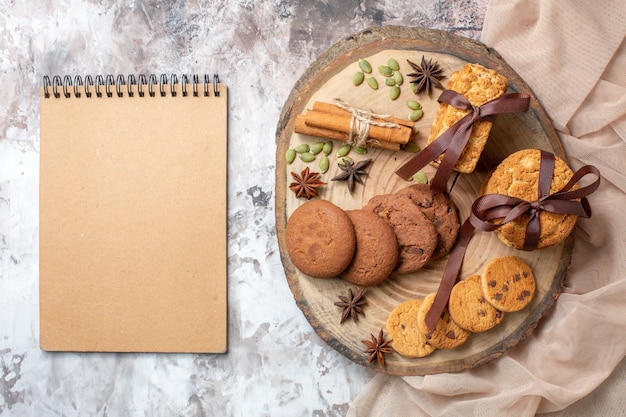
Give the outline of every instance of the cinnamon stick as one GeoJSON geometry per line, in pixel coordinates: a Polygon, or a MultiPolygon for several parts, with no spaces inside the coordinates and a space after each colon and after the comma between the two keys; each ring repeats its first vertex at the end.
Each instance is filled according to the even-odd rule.
{"type": "MultiPolygon", "coordinates": [[[[307,110],[305,117],[305,121],[307,125],[315,127],[333,130],[346,133],[349,133],[351,129],[351,116],[333,114],[311,110],[307,110]]],[[[368,133],[368,137],[377,140],[387,142],[402,144],[408,143],[411,137],[413,130],[407,126],[399,125],[396,127],[384,127],[370,124],[368,133]]]]}
{"type": "MultiPolygon", "coordinates": [[[[313,105],[312,110],[319,111],[331,114],[343,115],[346,116],[351,117],[351,113],[347,110],[340,107],[334,104],[316,101],[313,105]]],[[[381,118],[374,117],[373,120],[390,122],[409,127],[413,129],[415,122],[408,120],[390,116],[389,117],[381,118]]]]}
{"type": "MultiPolygon", "coordinates": [[[[294,128],[295,133],[318,137],[333,140],[347,141],[349,137],[348,133],[317,127],[306,125],[306,117],[303,115],[297,115],[296,118],[294,128]]],[[[401,150],[401,145],[397,143],[391,143],[372,139],[368,139],[367,146],[396,151],[401,150]]]]}

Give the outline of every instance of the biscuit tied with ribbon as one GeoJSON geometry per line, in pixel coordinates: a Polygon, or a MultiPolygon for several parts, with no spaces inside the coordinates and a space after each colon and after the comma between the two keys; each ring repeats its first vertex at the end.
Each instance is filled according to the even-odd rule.
{"type": "Polygon", "coordinates": [[[458,108],[469,112],[454,124],[434,141],[399,168],[395,173],[406,181],[418,171],[443,153],[445,153],[431,184],[431,188],[437,192],[444,192],[447,182],[462,152],[469,141],[474,123],[480,120],[486,120],[493,121],[498,114],[526,112],[529,108],[530,96],[524,93],[512,93],[503,95],[480,106],[474,106],[461,94],[452,90],[444,90],[438,99],[440,103],[444,102],[458,108]]]}
{"type": "Polygon", "coordinates": [[[565,214],[571,214],[586,218],[591,218],[591,208],[587,199],[600,185],[600,172],[595,166],[586,165],[577,170],[567,184],[561,189],[553,194],[549,193],[553,172],[555,158],[553,154],[545,151],[541,151],[537,199],[533,201],[528,201],[518,198],[500,194],[485,194],[474,201],[468,218],[463,224],[457,242],[451,251],[433,304],[425,319],[427,327],[431,331],[435,328],[438,321],[447,304],[452,288],[457,281],[465,253],[473,233],[477,229],[481,231],[493,231],[505,224],[518,218],[523,215],[529,215],[530,219],[526,229],[524,246],[524,250],[532,250],[536,248],[539,241],[540,232],[539,213],[543,211],[565,214]],[[573,189],[581,179],[589,174],[595,175],[596,179],[587,185],[573,189]]]}

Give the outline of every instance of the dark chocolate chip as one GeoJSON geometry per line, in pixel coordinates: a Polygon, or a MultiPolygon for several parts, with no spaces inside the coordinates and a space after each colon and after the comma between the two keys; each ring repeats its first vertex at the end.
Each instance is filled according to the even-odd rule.
{"type": "Polygon", "coordinates": [[[420,202],[419,206],[424,208],[428,208],[432,207],[433,204],[432,200],[426,199],[421,203],[420,202]]]}
{"type": "Polygon", "coordinates": [[[425,249],[414,246],[407,246],[403,247],[405,248],[404,252],[409,254],[413,254],[422,255],[424,252],[424,250],[425,249]]]}
{"type": "Polygon", "coordinates": [[[446,335],[447,338],[451,339],[455,339],[456,337],[455,333],[452,329],[451,331],[449,331],[446,335]]]}

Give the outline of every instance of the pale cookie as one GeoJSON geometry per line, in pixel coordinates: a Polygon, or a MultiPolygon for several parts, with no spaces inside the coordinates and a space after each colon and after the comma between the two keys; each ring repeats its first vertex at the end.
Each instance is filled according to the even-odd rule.
{"type": "Polygon", "coordinates": [[[348,210],[347,213],[354,226],[356,235],[356,250],[350,265],[340,274],[343,279],[354,284],[365,286],[371,286],[379,284],[387,278],[395,268],[398,260],[398,242],[394,232],[387,222],[371,211],[363,210],[348,210]]]}
{"type": "MultiPolygon", "coordinates": [[[[480,106],[505,94],[508,87],[508,80],[494,70],[488,69],[481,65],[468,63],[462,69],[451,74],[445,89],[453,90],[461,94],[474,106],[480,106]]],[[[487,141],[493,122],[486,120],[480,120],[473,125],[471,135],[455,166],[455,170],[464,173],[469,173],[473,172],[487,141]]],[[[467,114],[469,110],[462,110],[444,102],[439,105],[428,139],[429,144],[434,141],[443,133],[467,114]]],[[[433,161],[437,164],[441,162],[442,156],[433,161]]]]}
{"type": "Polygon", "coordinates": [[[310,200],[295,209],[288,220],[285,233],[286,247],[293,264],[303,273],[316,278],[329,278],[337,276],[348,266],[352,259],[356,248],[356,238],[353,224],[344,210],[327,200],[310,200]]]}
{"type": "Polygon", "coordinates": [[[451,292],[448,305],[449,312],[452,318],[458,325],[464,329],[475,333],[487,331],[501,322],[505,314],[494,307],[485,299],[481,285],[481,275],[473,275],[456,283],[451,292]]]}
{"type": "Polygon", "coordinates": [[[386,322],[387,333],[392,340],[392,345],[396,351],[403,356],[411,358],[424,357],[433,352],[435,348],[429,344],[424,335],[418,330],[417,323],[417,314],[419,307],[422,303],[422,299],[414,299],[402,303],[392,310],[386,322]]]}
{"type": "MultiPolygon", "coordinates": [[[[500,163],[486,181],[484,188],[484,194],[501,194],[519,198],[531,202],[538,199],[538,184],[541,153],[539,149],[527,149],[518,151],[510,155],[500,163]]],[[[555,245],[561,242],[572,232],[577,220],[577,216],[572,214],[564,214],[540,211],[539,215],[540,233],[538,249],[555,245]]],[[[507,245],[519,249],[523,249],[526,229],[531,216],[526,214],[496,229],[495,233],[500,240],[507,245]]],[[[550,194],[557,192],[567,184],[574,174],[573,172],[561,158],[555,157],[554,172],[550,188],[550,194]]]]}
{"type": "Polygon", "coordinates": [[[451,349],[462,345],[469,337],[471,333],[458,325],[452,318],[449,312],[446,308],[440,318],[434,330],[431,333],[425,322],[426,316],[434,301],[436,294],[432,293],[426,297],[418,309],[417,320],[418,329],[425,337],[429,344],[439,349],[451,349]]]}
{"type": "Polygon", "coordinates": [[[530,267],[521,259],[515,256],[503,256],[495,259],[488,263],[483,272],[481,279],[481,283],[482,291],[487,301],[497,309],[506,312],[513,312],[521,310],[529,304],[534,296],[536,285],[534,276],[530,267]]]}
{"type": "Polygon", "coordinates": [[[429,261],[437,243],[437,234],[434,226],[408,197],[395,194],[385,194],[372,197],[363,209],[372,211],[388,222],[396,235],[399,247],[399,256],[395,271],[399,273],[407,273],[416,271],[429,261]]]}

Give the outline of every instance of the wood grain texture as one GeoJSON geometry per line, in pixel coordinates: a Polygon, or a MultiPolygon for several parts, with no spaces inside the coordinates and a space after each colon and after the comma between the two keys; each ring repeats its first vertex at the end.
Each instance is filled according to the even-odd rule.
{"type": "MultiPolygon", "coordinates": [[[[321,280],[303,275],[293,266],[285,249],[284,233],[287,220],[294,209],[306,200],[297,200],[287,187],[291,179],[290,172],[300,172],[305,166],[317,171],[317,162],[305,163],[297,159],[292,165],[285,162],[285,153],[289,147],[302,143],[312,143],[320,139],[294,133],[294,123],[297,115],[302,114],[316,101],[332,102],[336,97],[356,107],[365,106],[373,112],[406,118],[409,112],[405,101],[416,98],[422,105],[425,116],[416,123],[420,131],[417,141],[424,148],[437,107],[438,89],[429,97],[423,93],[416,97],[410,90],[407,59],[419,63],[423,55],[438,61],[447,76],[468,62],[477,63],[496,70],[509,79],[511,92],[525,92],[531,95],[530,110],[523,114],[498,116],[475,173],[460,175],[450,195],[459,208],[461,220],[465,220],[487,173],[509,154],[519,149],[530,148],[544,149],[564,158],[563,148],[545,113],[525,82],[511,69],[497,53],[479,42],[436,30],[387,26],[371,28],[341,41],[320,56],[308,69],[294,86],[285,104],[277,126],[276,211],[277,236],[285,273],[296,303],[319,336],[340,353],[357,363],[377,371],[398,375],[420,375],[457,371],[482,365],[502,355],[506,350],[522,341],[535,327],[542,316],[557,299],[570,262],[573,245],[573,236],[555,247],[529,252],[518,251],[502,244],[493,233],[476,232],[471,240],[460,277],[481,273],[487,263],[496,256],[514,254],[525,260],[532,268],[537,280],[537,292],[531,304],[522,311],[507,315],[499,326],[483,334],[473,334],[465,345],[457,349],[437,351],[425,358],[409,359],[396,354],[387,355],[384,370],[375,362],[369,365],[362,340],[384,328],[389,313],[400,303],[409,299],[423,297],[437,289],[447,258],[429,262],[423,269],[411,274],[393,275],[383,283],[367,290],[365,316],[356,323],[349,321],[340,324],[341,309],[333,305],[339,294],[345,294],[353,285],[338,278],[321,280]],[[377,66],[385,63],[388,57],[398,59],[405,79],[399,100],[391,101],[382,76],[376,73],[377,66]],[[380,86],[376,92],[365,85],[354,87],[351,80],[359,58],[369,59],[380,86]]],[[[344,184],[330,180],[338,171],[334,155],[341,142],[335,142],[330,169],[321,179],[329,184],[320,189],[320,198],[329,200],[345,209],[361,208],[374,195],[393,192],[410,185],[393,173],[413,154],[371,148],[366,155],[350,154],[355,160],[374,158],[364,186],[359,183],[351,195],[344,184]]],[[[429,166],[423,169],[431,179],[435,169],[429,166]]]]}

